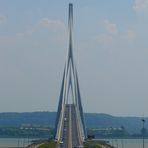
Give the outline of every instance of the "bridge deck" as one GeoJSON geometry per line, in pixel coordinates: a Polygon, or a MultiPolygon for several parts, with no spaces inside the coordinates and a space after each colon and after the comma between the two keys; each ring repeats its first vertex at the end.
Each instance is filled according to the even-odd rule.
{"type": "Polygon", "coordinates": [[[60,148],[72,148],[77,147],[81,145],[81,142],[79,136],[78,125],[77,121],[76,112],[75,105],[71,104],[67,104],[65,108],[64,119],[63,129],[61,142],[60,141],[61,145],[60,143],[60,148]]]}

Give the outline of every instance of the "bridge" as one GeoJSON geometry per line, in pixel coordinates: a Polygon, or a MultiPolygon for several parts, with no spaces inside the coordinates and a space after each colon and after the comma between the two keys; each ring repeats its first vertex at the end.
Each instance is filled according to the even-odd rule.
{"type": "Polygon", "coordinates": [[[67,55],[64,70],[62,84],[60,94],[56,120],[55,129],[55,134],[54,136],[58,146],[56,147],[61,148],[72,148],[83,147],[84,142],[87,137],[83,112],[83,109],[81,99],[79,84],[76,66],[74,61],[73,52],[73,40],[72,36],[73,26],[73,5],[69,3],[69,12],[68,23],[69,39],[69,43],[67,55]]]}

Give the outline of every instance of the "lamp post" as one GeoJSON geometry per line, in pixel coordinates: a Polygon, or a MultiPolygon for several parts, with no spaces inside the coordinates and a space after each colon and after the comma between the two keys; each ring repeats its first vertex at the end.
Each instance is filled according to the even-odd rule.
{"type": "Polygon", "coordinates": [[[144,118],[141,120],[142,122],[143,127],[142,125],[142,130],[143,142],[143,148],[144,148],[144,143],[145,133],[145,129],[144,125],[145,123],[145,119],[144,118]]]}

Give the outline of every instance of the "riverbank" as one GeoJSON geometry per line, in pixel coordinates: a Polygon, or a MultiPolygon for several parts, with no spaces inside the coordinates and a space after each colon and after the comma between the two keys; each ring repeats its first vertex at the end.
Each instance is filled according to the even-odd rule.
{"type": "Polygon", "coordinates": [[[87,140],[84,144],[84,148],[95,148],[93,147],[100,148],[115,148],[109,144],[109,141],[103,140],[99,140],[95,139],[93,140],[87,140]]]}

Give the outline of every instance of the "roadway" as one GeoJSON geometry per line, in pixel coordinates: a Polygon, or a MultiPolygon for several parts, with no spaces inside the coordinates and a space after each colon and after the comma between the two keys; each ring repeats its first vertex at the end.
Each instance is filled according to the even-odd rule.
{"type": "Polygon", "coordinates": [[[77,118],[75,105],[71,104],[66,104],[65,109],[63,125],[62,134],[60,144],[60,146],[58,147],[63,148],[76,148],[81,145],[82,145],[82,143],[80,139],[80,138],[79,134],[80,135],[78,127],[77,118]]]}

